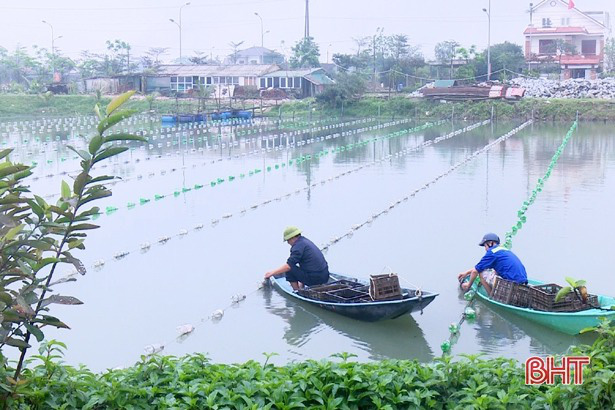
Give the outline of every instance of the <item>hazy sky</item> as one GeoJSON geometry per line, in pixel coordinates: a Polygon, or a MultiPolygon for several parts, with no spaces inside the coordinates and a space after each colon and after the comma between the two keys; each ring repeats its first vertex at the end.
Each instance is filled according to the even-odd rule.
{"type": "MultiPolygon", "coordinates": [[[[71,57],[78,57],[81,50],[104,52],[106,39],[121,39],[130,42],[136,57],[151,47],[170,47],[166,59],[176,58],[179,53],[179,30],[168,18],[178,19],[179,8],[187,0],[109,0],[97,1],[75,0],[0,0],[0,45],[11,50],[18,44],[29,47],[34,44],[50,48],[52,30],[40,20],[46,20],[54,26],[54,35],[63,37],[55,41],[55,47],[71,57]]],[[[327,53],[350,52],[357,49],[353,39],[372,35],[378,27],[384,27],[384,34],[407,34],[412,44],[420,46],[426,57],[432,57],[434,45],[439,41],[453,39],[465,46],[476,44],[480,49],[487,46],[487,15],[481,10],[489,4],[487,0],[310,0],[310,33],[321,46],[321,61],[325,62],[327,53]]],[[[222,56],[230,54],[229,42],[245,41],[244,46],[261,45],[261,22],[255,12],[262,16],[264,24],[266,47],[289,53],[292,45],[303,36],[305,0],[191,0],[182,13],[183,53],[184,57],[193,55],[195,50],[222,56]]],[[[509,0],[492,0],[492,44],[506,40],[522,44],[522,33],[529,19],[528,13],[529,1],[509,0]]],[[[615,19],[615,0],[574,0],[580,10],[607,10],[615,19]]]]}

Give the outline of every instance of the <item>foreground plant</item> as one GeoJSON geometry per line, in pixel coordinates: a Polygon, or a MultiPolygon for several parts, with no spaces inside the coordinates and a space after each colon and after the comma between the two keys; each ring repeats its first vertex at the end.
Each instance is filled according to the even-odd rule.
{"type": "Polygon", "coordinates": [[[91,207],[92,202],[111,195],[111,191],[105,187],[104,183],[116,177],[106,175],[92,176],[92,171],[95,165],[129,149],[128,147],[113,147],[113,141],[147,141],[142,137],[126,134],[107,135],[110,128],[134,114],[135,110],[121,110],[122,106],[135,92],[128,92],[114,99],[103,111],[98,103],[94,108],[99,120],[96,134],[88,140],[88,149],[84,150],[69,146],[81,159],[81,171],[70,185],[66,180],[61,182],[61,196],[55,204],[47,203],[41,196],[31,195],[25,183],[26,178],[32,174],[31,167],[11,163],[8,159],[11,149],[0,151],[0,159],[6,158],[6,162],[0,163],[0,366],[3,370],[4,378],[0,373],[0,397],[24,382],[20,378],[32,335],[40,342],[44,340],[44,327],[69,328],[66,324],[49,313],[51,304],[75,305],[83,303],[75,297],[61,295],[55,292],[56,286],[64,282],[75,281],[74,277],[52,280],[60,264],[70,264],[82,275],[87,273],[83,263],[72,254],[77,250],[83,250],[88,231],[99,227],[89,222],[93,216],[99,213],[99,207],[91,207]],[[6,347],[18,348],[20,353],[17,365],[11,375],[6,374],[7,361],[2,352],[6,347]]]}
{"type": "Polygon", "coordinates": [[[573,348],[571,354],[591,357],[591,365],[584,370],[583,385],[546,384],[539,386],[525,385],[523,366],[515,360],[503,359],[482,360],[478,355],[466,355],[454,362],[449,356],[428,364],[402,360],[390,360],[368,363],[354,363],[350,354],[333,355],[336,361],[306,361],[277,366],[267,363],[272,354],[266,354],[265,364],[254,361],[232,365],[211,363],[202,353],[181,357],[161,356],[143,357],[139,363],[125,369],[94,373],[83,367],[77,368],[64,365],[60,362],[65,346],[54,341],[43,344],[24,373],[28,383],[20,386],[9,400],[9,407],[24,409],[55,408],[104,409],[108,408],[159,409],[184,408],[207,409],[281,409],[307,408],[330,409],[551,409],[598,409],[615,408],[615,325],[604,322],[598,328],[599,337],[593,345],[573,348]]]}
{"type": "Polygon", "coordinates": [[[570,277],[566,277],[565,279],[570,286],[562,287],[558,292],[555,297],[555,302],[558,302],[563,299],[573,291],[577,297],[585,303],[587,303],[588,297],[585,280],[576,280],[570,277]]]}

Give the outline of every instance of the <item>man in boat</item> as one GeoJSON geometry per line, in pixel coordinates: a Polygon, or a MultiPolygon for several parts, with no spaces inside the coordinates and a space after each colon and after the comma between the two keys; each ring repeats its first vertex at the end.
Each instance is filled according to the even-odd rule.
{"type": "Polygon", "coordinates": [[[458,280],[462,283],[461,287],[465,291],[470,289],[477,276],[480,276],[480,282],[485,288],[490,296],[497,276],[518,283],[527,284],[527,277],[526,270],[524,266],[516,255],[505,247],[500,245],[500,239],[495,233],[487,233],[483,237],[479,245],[485,248],[486,253],[475,267],[468,270],[458,275],[458,280]],[[469,276],[468,282],[463,281],[469,276]]]}
{"type": "Polygon", "coordinates": [[[304,285],[312,286],[327,283],[329,278],[328,265],[321,251],[313,242],[301,235],[301,229],[292,226],[285,229],[283,235],[283,239],[291,246],[289,258],[285,264],[274,270],[267,272],[264,277],[267,279],[273,276],[285,274],[287,280],[294,290],[302,289],[304,285]]]}

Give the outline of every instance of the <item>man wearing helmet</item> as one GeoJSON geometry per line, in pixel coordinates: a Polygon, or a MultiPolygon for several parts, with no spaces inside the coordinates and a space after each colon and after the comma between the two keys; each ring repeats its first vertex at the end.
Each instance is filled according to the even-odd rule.
{"type": "Polygon", "coordinates": [[[480,278],[480,282],[485,288],[490,295],[497,276],[515,282],[525,284],[527,283],[527,274],[524,266],[516,255],[505,247],[500,245],[500,239],[495,233],[489,233],[484,236],[479,245],[485,247],[486,253],[475,267],[458,275],[458,279],[461,283],[469,276],[469,280],[461,285],[463,290],[467,291],[472,285],[478,275],[480,278]]]}
{"type": "Polygon", "coordinates": [[[286,263],[277,269],[267,272],[264,277],[267,279],[273,276],[285,274],[287,280],[295,291],[306,285],[311,286],[327,283],[329,276],[328,265],[320,249],[312,242],[308,239],[302,236],[299,228],[290,226],[286,228],[283,234],[283,240],[287,242],[291,246],[290,255],[286,263]]]}

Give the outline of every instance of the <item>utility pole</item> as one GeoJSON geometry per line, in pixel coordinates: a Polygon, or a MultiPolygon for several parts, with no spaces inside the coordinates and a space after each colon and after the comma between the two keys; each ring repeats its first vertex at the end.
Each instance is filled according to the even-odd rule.
{"type": "Polygon", "coordinates": [[[261,16],[260,16],[258,12],[253,13],[258,17],[259,17],[261,25],[261,47],[264,47],[264,35],[263,20],[261,16]]]}
{"type": "Polygon", "coordinates": [[[187,2],[179,8],[179,23],[177,22],[173,19],[168,20],[178,26],[179,30],[179,63],[183,65],[182,58],[182,9],[187,6],[191,4],[190,2],[187,2]]]}
{"type": "Polygon", "coordinates": [[[376,84],[376,34],[374,34],[373,39],[373,77],[374,87],[376,84]]]}
{"type": "Polygon", "coordinates": [[[491,23],[491,0],[489,0],[488,7],[488,9],[483,8],[483,11],[487,14],[488,18],[488,38],[487,59],[487,72],[488,70],[487,76],[487,80],[490,81],[491,79],[491,60],[490,45],[491,23]]]}
{"type": "Polygon", "coordinates": [[[42,24],[43,23],[49,26],[51,30],[51,53],[52,59],[51,63],[52,71],[52,82],[54,81],[53,78],[55,75],[55,62],[56,58],[55,51],[55,40],[58,39],[62,38],[62,36],[55,37],[53,25],[46,21],[47,20],[42,20],[42,24]]]}
{"type": "Polygon", "coordinates": [[[528,65],[528,74],[529,76],[531,70],[532,48],[532,40],[533,18],[533,2],[528,5],[530,6],[529,11],[530,22],[529,41],[529,46],[527,51],[528,65]]]}
{"type": "Polygon", "coordinates": [[[306,38],[310,37],[309,26],[309,0],[306,0],[305,17],[305,21],[304,38],[306,38]]]}

